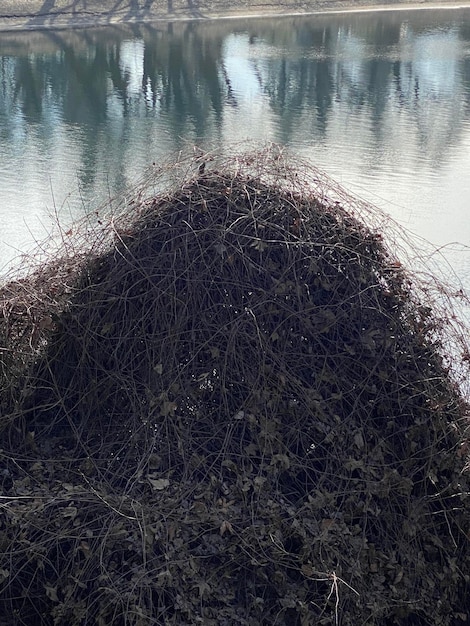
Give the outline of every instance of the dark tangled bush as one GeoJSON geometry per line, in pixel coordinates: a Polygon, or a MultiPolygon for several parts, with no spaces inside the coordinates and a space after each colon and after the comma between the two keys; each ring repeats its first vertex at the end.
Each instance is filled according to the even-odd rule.
{"type": "Polygon", "coordinates": [[[74,263],[57,264],[46,287],[43,270],[29,279],[26,296],[21,281],[3,288],[3,350],[9,362],[2,375],[4,497],[1,503],[0,603],[6,624],[260,625],[455,624],[468,620],[469,513],[465,431],[468,407],[450,371],[442,341],[442,324],[432,308],[418,297],[411,277],[389,251],[380,234],[365,225],[349,207],[305,186],[280,158],[259,159],[255,172],[252,157],[233,165],[213,164],[204,174],[187,178],[176,190],[133,203],[133,213],[108,223],[108,245],[74,263]],[[42,303],[33,321],[19,305],[33,296],[42,303]]]}

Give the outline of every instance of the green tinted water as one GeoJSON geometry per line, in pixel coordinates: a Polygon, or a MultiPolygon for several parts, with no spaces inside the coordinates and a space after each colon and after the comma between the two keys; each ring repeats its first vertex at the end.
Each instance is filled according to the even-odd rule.
{"type": "MultiPolygon", "coordinates": [[[[378,204],[414,232],[441,245],[456,241],[470,246],[470,12],[456,11],[429,11],[253,20],[166,24],[86,30],[15,33],[0,33],[0,268],[5,268],[18,253],[46,236],[57,216],[64,226],[138,179],[148,165],[189,144],[223,145],[246,138],[280,142],[320,166],[354,192],[378,204]]],[[[470,251],[460,249],[449,253],[458,273],[470,286],[470,251]]]]}

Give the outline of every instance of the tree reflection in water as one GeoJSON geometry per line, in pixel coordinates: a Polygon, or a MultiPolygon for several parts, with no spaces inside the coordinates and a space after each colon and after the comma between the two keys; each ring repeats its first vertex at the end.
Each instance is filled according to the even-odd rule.
{"type": "Polygon", "coordinates": [[[120,191],[151,162],[189,143],[222,143],[238,138],[251,137],[298,145],[334,143],[351,145],[351,158],[362,159],[371,172],[387,159],[396,163],[396,153],[410,152],[409,160],[427,158],[434,168],[445,166],[449,152],[458,145],[469,122],[470,82],[470,59],[465,52],[470,38],[469,12],[384,13],[236,21],[188,22],[67,31],[4,33],[0,41],[0,154],[5,180],[2,205],[26,215],[43,212],[53,186],[59,207],[72,189],[80,188],[81,196],[67,199],[73,215],[82,211],[84,205],[120,191]],[[20,171],[22,184],[36,185],[26,209],[13,206],[20,171]]]}

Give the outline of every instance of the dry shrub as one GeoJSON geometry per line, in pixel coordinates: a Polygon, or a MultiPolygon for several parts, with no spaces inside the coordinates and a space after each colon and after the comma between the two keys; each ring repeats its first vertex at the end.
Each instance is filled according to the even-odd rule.
{"type": "Polygon", "coordinates": [[[52,263],[2,289],[2,475],[4,494],[0,502],[0,624],[190,625],[443,624],[466,623],[469,613],[469,478],[465,468],[468,406],[455,377],[465,378],[465,361],[449,338],[449,309],[430,306],[428,295],[385,245],[381,232],[365,224],[374,211],[352,200],[315,171],[292,165],[276,147],[252,154],[184,159],[160,172],[160,192],[124,201],[125,210],[90,229],[52,263]]]}

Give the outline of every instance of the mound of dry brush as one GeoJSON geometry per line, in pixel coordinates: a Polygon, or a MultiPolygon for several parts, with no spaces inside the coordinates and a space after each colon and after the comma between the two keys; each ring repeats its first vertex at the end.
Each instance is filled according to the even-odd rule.
{"type": "Polygon", "coordinates": [[[83,235],[87,245],[67,244],[46,266],[3,286],[0,295],[0,486],[0,624],[36,626],[267,625],[452,625],[467,623],[470,614],[469,481],[465,435],[469,409],[450,369],[462,371],[467,353],[449,355],[445,322],[387,247],[380,232],[367,225],[350,198],[326,193],[317,175],[292,167],[275,148],[266,152],[210,161],[202,172],[203,155],[176,167],[178,184],[162,186],[156,195],[134,195],[120,215],[109,216],[83,235]]]}

